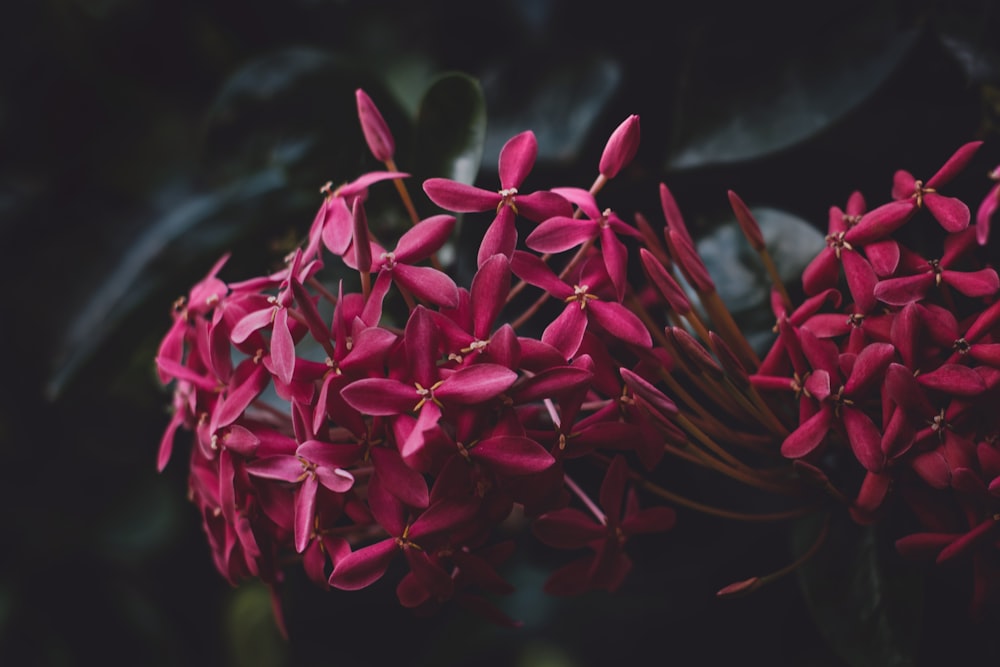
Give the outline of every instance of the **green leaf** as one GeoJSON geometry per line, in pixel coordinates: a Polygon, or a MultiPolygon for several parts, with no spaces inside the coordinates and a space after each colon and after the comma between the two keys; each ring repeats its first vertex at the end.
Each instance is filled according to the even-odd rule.
{"type": "MultiPolygon", "coordinates": [[[[908,667],[914,665],[922,617],[923,581],[912,564],[904,562],[880,536],[874,527],[861,527],[852,522],[845,513],[833,517],[827,541],[816,555],[798,570],[799,585],[818,629],[838,655],[851,667],[908,667]]],[[[811,545],[818,531],[818,516],[799,522],[792,537],[795,553],[802,553],[811,545]]]]}
{"type": "Polygon", "coordinates": [[[127,317],[142,308],[154,307],[153,313],[163,313],[163,332],[169,326],[168,301],[150,303],[150,299],[171,285],[191,276],[191,264],[204,261],[204,271],[222,254],[224,248],[255,231],[259,233],[262,220],[247,219],[250,211],[264,211],[266,202],[287,185],[283,170],[270,168],[211,192],[174,193],[164,197],[162,210],[151,214],[145,227],[121,252],[100,258],[102,268],[100,277],[76,310],[68,316],[59,336],[53,356],[53,364],[46,389],[50,398],[57,397],[116,331],[127,317]]]}
{"type": "Polygon", "coordinates": [[[666,162],[668,171],[747,161],[796,145],[831,126],[870,97],[891,74],[917,41],[917,29],[899,29],[892,17],[885,17],[878,4],[864,16],[852,11],[817,19],[790,20],[775,26],[754,26],[755,32],[734,30],[732,35],[705,30],[688,53],[688,70],[678,94],[673,143],[666,162]]]}
{"type": "MultiPolygon", "coordinates": [[[[751,345],[758,351],[764,351],[773,339],[772,327],[774,320],[769,304],[771,281],[759,256],[753,251],[734,218],[731,218],[697,241],[696,247],[716,285],[717,292],[734,316],[751,345]]],[[[824,236],[809,223],[785,211],[768,207],[752,207],[751,211],[757,221],[769,252],[786,287],[791,289],[799,284],[802,271],[825,246],[824,236]]]]}
{"type": "MultiPolygon", "coordinates": [[[[588,157],[581,155],[582,150],[598,131],[601,144],[625,117],[614,119],[607,126],[601,125],[612,100],[623,84],[626,70],[617,59],[608,56],[573,52],[573,57],[538,66],[533,59],[526,65],[506,67],[485,84],[491,120],[486,143],[487,168],[496,171],[495,159],[505,142],[520,132],[531,129],[538,140],[538,161],[571,164],[588,157]]],[[[594,173],[600,156],[599,152],[592,156],[594,173]]],[[[551,52],[537,55],[552,58],[551,52]]]]}
{"type": "Polygon", "coordinates": [[[265,584],[257,581],[242,584],[232,595],[228,609],[226,629],[231,664],[240,667],[260,667],[290,663],[288,645],[278,631],[273,612],[270,592],[265,584]]]}
{"type": "Polygon", "coordinates": [[[475,182],[482,156],[486,126],[486,106],[481,88],[477,80],[470,76],[460,73],[447,73],[434,81],[424,95],[419,108],[416,131],[416,173],[424,178],[435,177],[447,178],[467,184],[475,182]]]}

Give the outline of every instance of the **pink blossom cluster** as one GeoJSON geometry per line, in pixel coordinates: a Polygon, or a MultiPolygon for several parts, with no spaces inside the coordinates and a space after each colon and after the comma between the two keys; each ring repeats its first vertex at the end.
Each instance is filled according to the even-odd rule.
{"type": "MultiPolygon", "coordinates": [[[[238,282],[223,282],[224,256],[174,309],[174,321],[155,360],[163,383],[175,381],[174,414],[162,440],[158,467],[167,466],[179,427],[195,432],[190,461],[190,496],[201,512],[217,567],[232,583],[253,575],[276,587],[288,562],[297,560],[318,585],[354,591],[381,579],[396,559],[403,564],[397,590],[401,604],[418,609],[453,599],[500,622],[510,622],[486,597],[512,590],[496,569],[513,551],[506,524],[532,519],[542,542],[587,553],[554,576],[549,589],[561,593],[618,587],[631,564],[623,548],[630,534],[667,530],[674,521],[673,509],[640,509],[624,454],[635,454],[651,468],[663,453],[620,372],[632,370],[652,357],[650,332],[624,305],[626,248],[617,235],[635,233],[624,223],[601,214],[587,191],[518,193],[534,163],[538,144],[529,131],[508,141],[500,157],[500,192],[491,192],[436,178],[423,184],[430,200],[451,211],[496,211],[480,248],[478,269],[468,286],[459,286],[437,264],[436,255],[452,234],[457,218],[442,213],[418,220],[390,246],[376,242],[364,209],[369,190],[407,175],[393,169],[365,174],[341,187],[323,186],[323,200],[305,242],[272,274],[238,282]],[[587,255],[569,277],[559,277],[537,255],[515,250],[515,217],[547,222],[537,230],[570,231],[573,245],[586,244],[590,235],[612,250],[587,255]],[[565,304],[540,336],[521,335],[501,319],[515,275],[565,304]],[[563,470],[566,460],[589,457],[606,472],[595,502],[563,470]],[[324,268],[332,263],[357,274],[357,281],[325,282],[324,268]],[[593,219],[573,218],[574,202],[593,219]]],[[[357,92],[362,125],[374,154],[391,165],[394,142],[374,106],[362,91],[357,92]]],[[[611,138],[602,165],[608,177],[635,153],[639,118],[633,117],[611,138]]]]}
{"type": "Polygon", "coordinates": [[[982,142],[972,142],[963,146],[926,182],[901,169],[894,176],[891,201],[868,211],[861,193],[852,193],[845,208],[831,207],[826,247],[803,273],[804,302],[792,311],[776,297],[774,307],[780,332],[774,345],[750,381],[773,399],[780,392],[797,404],[796,426],[781,443],[781,452],[829,490],[834,471],[824,469],[830,450],[849,450],[861,482],[845,486],[854,519],[868,524],[883,518],[886,501],[894,494],[914,513],[923,530],[899,538],[896,546],[903,555],[928,557],[942,563],[965,558],[973,563],[975,584],[971,607],[977,614],[1000,593],[1000,417],[995,407],[1000,399],[1000,278],[982,255],[999,192],[994,188],[980,205],[975,225],[968,205],[945,193],[947,184],[970,162],[982,142]],[[929,239],[933,254],[911,247],[929,239]]]}
{"type": "Polygon", "coordinates": [[[225,256],[176,305],[156,360],[160,381],[173,384],[173,415],[161,443],[158,468],[168,465],[179,428],[192,431],[189,495],[201,514],[216,566],[230,582],[257,576],[277,590],[288,567],[301,566],[318,586],[347,590],[365,588],[395,569],[399,603],[424,610],[451,600],[501,623],[513,623],[491,600],[513,589],[499,572],[516,547],[512,531],[526,525],[541,543],[576,554],[545,585],[553,595],[617,589],[632,566],[626,548],[634,535],[669,530],[674,509],[649,503],[650,497],[735,519],[787,518],[842,505],[860,522],[876,521],[891,493],[905,499],[925,528],[900,540],[900,551],[932,553],[941,561],[971,554],[976,564],[977,601],[999,582],[1000,450],[996,404],[1000,382],[1000,280],[979,255],[1000,195],[996,187],[985,199],[973,226],[968,206],[939,192],[969,162],[979,144],[966,144],[926,183],[898,171],[891,202],[868,211],[859,193],[831,212],[826,247],[804,272],[805,301],[793,308],[751,212],[733,192],[729,201],[748,239],[774,277],[775,343],[759,359],[720,299],[668,187],[659,187],[665,225],[655,225],[637,212],[633,224],[598,204],[597,195],[636,156],[640,119],[631,115],[610,135],[591,188],[561,187],[525,193],[523,186],[535,162],[538,143],[530,131],[509,139],[499,157],[499,187],[494,191],[435,177],[421,185],[436,214],[420,218],[394,160],[393,136],[367,94],[357,91],[359,118],[372,154],[387,166],[338,187],[324,185],[322,203],[303,243],[272,274],[235,282],[221,280],[225,256]],[[762,518],[693,501],[657,484],[655,474],[665,453],[759,489],[799,499],[793,508],[762,518]],[[488,219],[470,284],[458,286],[437,258],[458,224],[454,213],[468,214],[462,224],[488,219]],[[410,214],[413,226],[388,244],[365,212],[369,194],[388,190],[391,180],[410,214]],[[902,242],[905,230],[937,220],[944,240],[940,256],[925,258],[902,242]],[[827,504],[816,504],[816,486],[828,492],[827,504]],[[519,240],[517,221],[532,230],[519,240]]]}

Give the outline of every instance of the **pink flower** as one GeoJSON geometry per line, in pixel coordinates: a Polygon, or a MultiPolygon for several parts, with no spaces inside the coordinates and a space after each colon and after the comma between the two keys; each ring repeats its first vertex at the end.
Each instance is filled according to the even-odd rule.
{"type": "Polygon", "coordinates": [[[517,235],[514,225],[514,215],[521,215],[532,221],[539,222],[556,215],[571,215],[572,211],[568,202],[559,195],[545,191],[522,195],[518,190],[533,166],[537,155],[537,141],[532,131],[526,131],[510,139],[501,150],[499,161],[500,191],[493,192],[447,179],[431,178],[424,182],[423,189],[432,202],[447,210],[457,212],[478,212],[495,210],[496,216],[487,231],[480,246],[478,260],[480,265],[493,255],[499,253],[510,257],[516,245],[517,235]]]}
{"type": "Polygon", "coordinates": [[[566,549],[589,548],[593,553],[572,562],[552,575],[545,586],[547,592],[559,595],[571,595],[594,589],[612,592],[619,588],[632,566],[631,559],[624,553],[624,545],[630,537],[640,534],[667,531],[673,526],[675,519],[674,511],[664,507],[641,509],[633,489],[626,491],[627,466],[624,458],[619,455],[612,460],[600,489],[599,502],[604,514],[596,518],[574,508],[558,509],[540,516],[533,525],[533,532],[539,540],[550,546],[566,549]]]}

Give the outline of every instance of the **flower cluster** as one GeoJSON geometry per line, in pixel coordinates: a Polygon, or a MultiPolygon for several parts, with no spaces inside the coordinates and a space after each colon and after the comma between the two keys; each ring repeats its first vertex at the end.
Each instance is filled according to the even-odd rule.
{"type": "Polygon", "coordinates": [[[891,490],[906,500],[927,529],[899,540],[901,552],[935,552],[939,561],[974,555],[980,602],[997,582],[1000,514],[1000,451],[997,415],[989,410],[1000,384],[998,276],[977,254],[998,203],[996,188],[984,201],[974,226],[968,206],[939,192],[972,157],[979,144],[965,145],[926,183],[897,172],[891,202],[867,212],[860,194],[831,211],[827,246],[803,274],[804,302],[793,308],[751,212],[734,192],[729,194],[735,215],[775,281],[776,340],[763,359],[751,347],[721,300],[668,187],[659,187],[665,225],[656,226],[637,212],[633,224],[598,204],[597,195],[637,154],[640,119],[631,115],[610,135],[592,186],[521,192],[537,156],[537,142],[530,130],[508,140],[499,157],[499,188],[493,191],[435,177],[421,187],[438,212],[422,219],[394,162],[394,137],[369,97],[358,90],[359,119],[370,150],[386,167],[338,187],[327,184],[306,240],[271,274],[237,282],[222,281],[225,256],[178,302],[156,360],[160,381],[174,384],[174,412],[160,445],[159,469],[168,465],[178,429],[192,430],[189,495],[200,511],[217,568],[232,582],[257,576],[277,590],[290,563],[298,563],[318,586],[347,590],[365,588],[396,568],[399,603],[424,610],[451,600],[501,623],[513,623],[490,600],[512,589],[498,572],[515,547],[511,530],[525,523],[540,542],[578,554],[545,584],[552,595],[618,589],[631,566],[626,547],[634,535],[664,531],[674,525],[673,509],[648,506],[650,497],[735,519],[786,519],[842,503],[859,522],[875,521],[891,490]],[[655,482],[665,453],[764,491],[796,499],[788,510],[753,516],[688,499],[655,482]],[[437,259],[458,221],[451,213],[488,214],[470,285],[458,286],[437,259]],[[369,191],[387,189],[391,180],[414,224],[390,244],[379,241],[365,211],[369,191]],[[900,239],[930,217],[943,227],[942,253],[928,260],[900,239]],[[828,504],[817,503],[815,488],[827,491],[828,504]],[[518,239],[518,220],[532,232],[518,239]]]}

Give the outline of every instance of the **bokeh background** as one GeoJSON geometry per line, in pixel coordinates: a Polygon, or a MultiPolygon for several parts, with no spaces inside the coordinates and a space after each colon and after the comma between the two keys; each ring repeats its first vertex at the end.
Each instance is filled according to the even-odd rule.
{"type": "MultiPolygon", "coordinates": [[[[0,397],[0,665],[190,665],[355,664],[581,666],[631,662],[710,665],[736,659],[776,665],[957,664],[987,652],[995,624],[970,624],[960,612],[968,582],[955,572],[900,595],[905,614],[885,616],[896,590],[884,580],[874,609],[817,607],[793,575],[749,597],[719,602],[713,592],[727,583],[778,568],[794,556],[785,526],[742,526],[681,512],[678,529],[633,551],[637,567],[621,593],[558,601],[538,592],[556,556],[528,544],[506,573],[520,591],[502,604],[526,625],[520,630],[497,629],[450,609],[427,620],[398,607],[389,581],[359,593],[323,593],[292,575],[284,592],[291,640],[281,640],[274,628],[267,591],[252,582],[233,590],[214,570],[195,509],[185,502],[186,474],[181,453],[161,475],[155,472],[156,447],[168,419],[169,393],[155,382],[152,359],[170,320],[170,306],[228,248],[235,252],[222,277],[236,280],[265,271],[306,231],[319,204],[318,187],[377,167],[365,149],[354,113],[354,89],[364,86],[397,132],[400,168],[414,163],[414,129],[425,93],[446,72],[466,73],[479,85],[486,115],[480,179],[494,183],[498,149],[512,134],[533,128],[541,148],[531,187],[589,186],[608,133],[631,112],[641,115],[643,143],[634,164],[602,194],[602,205],[659,219],[656,183],[667,182],[700,236],[727,219],[726,189],[734,189],[749,203],[801,221],[807,250],[825,226],[827,210],[859,188],[873,204],[887,200],[893,171],[901,167],[926,178],[961,144],[977,138],[988,142],[952,192],[977,203],[986,191],[985,172],[1000,162],[1000,9],[988,0],[939,2],[729,3],[710,0],[666,6],[636,1],[506,0],[491,3],[322,0],[31,0],[6,7],[0,38],[0,246],[7,285],[0,322],[4,367],[0,397]],[[841,628],[837,616],[860,621],[841,628]]],[[[758,297],[735,289],[728,295],[737,310],[759,310],[758,297]]],[[[696,495],[711,484],[680,470],[675,481],[696,495]]],[[[921,582],[909,565],[890,560],[894,572],[921,582]]],[[[723,492],[718,504],[744,501],[738,490],[723,492]]]]}

